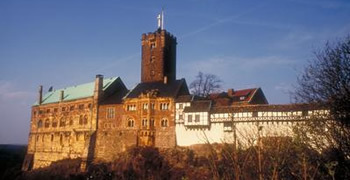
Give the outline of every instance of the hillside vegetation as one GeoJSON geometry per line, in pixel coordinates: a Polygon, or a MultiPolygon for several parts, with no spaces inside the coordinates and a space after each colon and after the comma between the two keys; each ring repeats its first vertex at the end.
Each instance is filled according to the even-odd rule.
{"type": "Polygon", "coordinates": [[[51,166],[27,172],[21,172],[20,167],[23,160],[25,149],[19,150],[15,153],[10,151],[1,151],[2,159],[1,163],[2,171],[1,178],[6,179],[111,179],[199,179],[203,180],[210,179],[258,179],[258,177],[266,179],[347,179],[349,173],[345,168],[349,166],[349,162],[335,149],[330,149],[326,152],[318,152],[311,149],[304,145],[294,142],[289,139],[270,139],[262,141],[262,147],[252,146],[247,149],[237,149],[231,144],[211,144],[199,145],[187,148],[160,149],[148,147],[134,147],[125,152],[120,154],[111,162],[93,162],[84,173],[80,171],[80,167],[81,159],[68,159],[59,161],[51,164],[51,166]],[[4,168],[8,167],[4,172],[4,168]]]}

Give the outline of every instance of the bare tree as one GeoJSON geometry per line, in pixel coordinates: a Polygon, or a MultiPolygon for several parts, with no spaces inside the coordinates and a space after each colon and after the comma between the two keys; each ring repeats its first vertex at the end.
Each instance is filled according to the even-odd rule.
{"type": "MultiPolygon", "coordinates": [[[[307,122],[305,126],[301,127],[303,132],[303,138],[308,141],[314,143],[313,145],[319,145],[326,140],[327,141],[326,145],[333,148],[342,153],[347,162],[349,162],[350,154],[350,35],[344,39],[336,43],[332,44],[328,42],[323,50],[315,52],[315,56],[308,66],[304,70],[303,74],[298,79],[298,83],[295,94],[295,101],[301,103],[314,103],[328,110],[329,110],[330,121],[322,121],[318,118],[315,118],[314,121],[307,122]]],[[[326,146],[317,146],[321,148],[326,146]]],[[[350,170],[350,166],[346,168],[350,170]]]]}
{"type": "Polygon", "coordinates": [[[216,75],[212,74],[205,74],[201,72],[199,72],[194,81],[189,85],[192,94],[204,97],[206,97],[211,93],[217,91],[221,89],[221,85],[222,81],[216,75]]]}

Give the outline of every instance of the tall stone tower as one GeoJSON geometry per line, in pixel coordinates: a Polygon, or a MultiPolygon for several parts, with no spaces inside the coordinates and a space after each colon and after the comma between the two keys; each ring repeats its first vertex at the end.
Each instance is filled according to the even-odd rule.
{"type": "Polygon", "coordinates": [[[152,33],[144,34],[142,36],[142,51],[141,74],[141,83],[150,82],[162,82],[166,83],[171,82],[176,80],[176,48],[177,42],[175,37],[161,27],[159,27],[158,30],[152,33]]]}

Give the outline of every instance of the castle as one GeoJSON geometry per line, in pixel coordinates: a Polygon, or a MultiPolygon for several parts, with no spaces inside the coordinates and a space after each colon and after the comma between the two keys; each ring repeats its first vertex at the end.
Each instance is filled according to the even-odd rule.
{"type": "Polygon", "coordinates": [[[117,154],[132,146],[149,146],[161,148],[170,148],[178,146],[189,146],[197,144],[231,142],[236,139],[242,145],[253,142],[259,136],[292,136],[292,124],[304,121],[310,118],[313,113],[328,113],[324,110],[317,110],[308,105],[303,104],[295,105],[269,105],[262,90],[258,88],[239,90],[230,89],[226,92],[212,93],[207,98],[203,98],[191,95],[185,79],[176,79],[176,38],[160,26],[155,32],[142,35],[141,82],[131,90],[127,89],[120,77],[105,78],[101,75],[96,75],[94,82],[79,85],[50,91],[44,94],[42,85],[39,89],[38,99],[32,107],[28,149],[22,169],[27,170],[48,166],[53,162],[64,159],[82,158],[83,162],[82,169],[92,161],[112,161],[117,154]]]}

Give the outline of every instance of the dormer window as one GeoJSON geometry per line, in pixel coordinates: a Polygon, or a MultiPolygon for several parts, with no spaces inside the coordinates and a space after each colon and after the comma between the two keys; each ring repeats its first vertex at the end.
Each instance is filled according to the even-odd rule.
{"type": "Polygon", "coordinates": [[[241,101],[245,100],[245,96],[241,96],[240,99],[241,101]]]}

